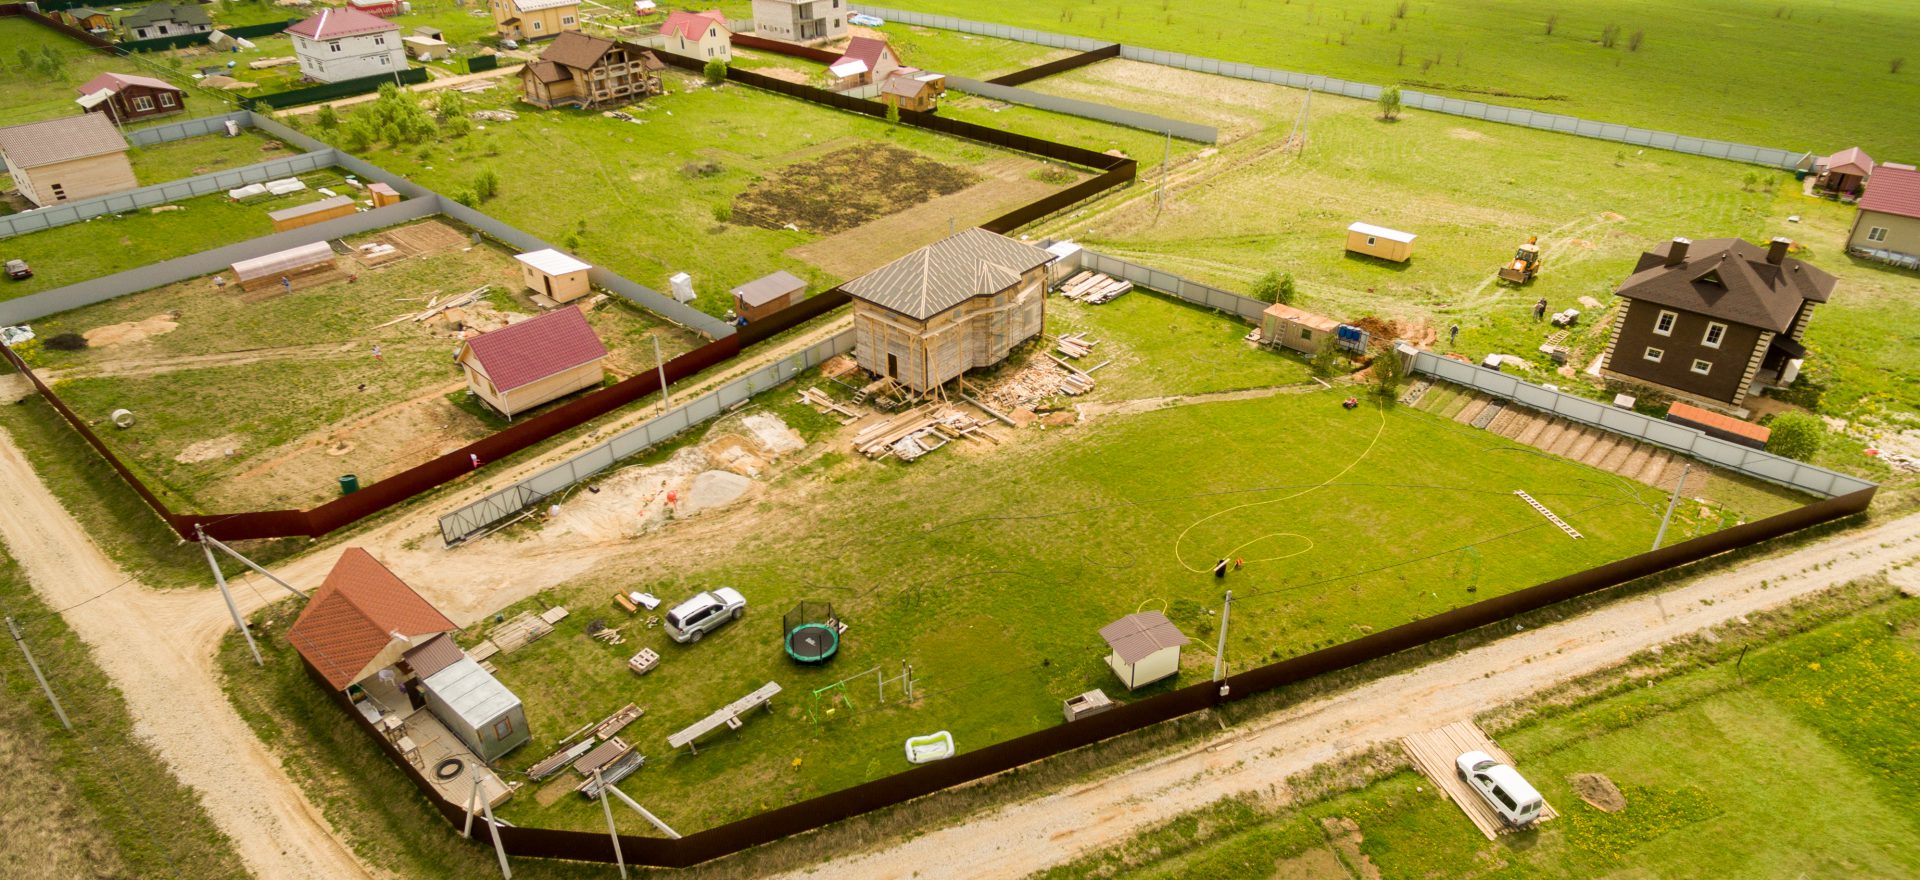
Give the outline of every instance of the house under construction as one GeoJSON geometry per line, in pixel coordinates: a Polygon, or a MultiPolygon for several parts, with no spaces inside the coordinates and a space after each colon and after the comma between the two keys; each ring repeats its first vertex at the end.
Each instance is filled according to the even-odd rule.
{"type": "Polygon", "coordinates": [[[976,227],[920,249],[843,285],[853,302],[857,363],[868,371],[890,378],[917,392],[927,392],[973,368],[992,365],[1004,359],[1014,346],[1040,333],[1044,324],[1046,267],[1053,256],[1046,251],[976,227]]]}

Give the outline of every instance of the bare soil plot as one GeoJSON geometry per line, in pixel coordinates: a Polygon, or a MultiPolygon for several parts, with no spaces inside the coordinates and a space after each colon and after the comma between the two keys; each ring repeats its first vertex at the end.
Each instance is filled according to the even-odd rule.
{"type": "Polygon", "coordinates": [[[845,148],[812,160],[795,163],[736,197],[732,205],[736,222],[775,230],[791,224],[807,232],[838,233],[933,199],[960,191],[980,179],[973,172],[890,144],[845,148]]]}

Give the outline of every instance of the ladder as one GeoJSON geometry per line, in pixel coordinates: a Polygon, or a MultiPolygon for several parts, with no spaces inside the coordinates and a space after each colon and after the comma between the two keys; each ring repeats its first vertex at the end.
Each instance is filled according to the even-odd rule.
{"type": "Polygon", "coordinates": [[[1552,523],[1557,526],[1572,538],[1579,539],[1583,537],[1580,533],[1554,513],[1535,499],[1525,491],[1515,490],[1515,494],[1552,523]]]}

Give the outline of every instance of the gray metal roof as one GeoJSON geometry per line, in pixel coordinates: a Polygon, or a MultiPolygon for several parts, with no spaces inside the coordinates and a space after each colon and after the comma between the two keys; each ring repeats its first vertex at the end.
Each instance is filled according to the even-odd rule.
{"type": "Polygon", "coordinates": [[[422,685],[447,705],[469,729],[479,730],[520,704],[519,698],[471,658],[463,656],[436,673],[423,679],[422,685]]]}
{"type": "Polygon", "coordinates": [[[1136,663],[1165,648],[1183,646],[1191,642],[1161,611],[1147,611],[1129,615],[1101,628],[1100,633],[1123,662],[1130,664],[1136,663]]]}
{"type": "Polygon", "coordinates": [[[1016,284],[1023,273],[1053,258],[1043,249],[974,227],[922,248],[841,286],[849,295],[919,320],[930,318],[974,297],[994,294],[1016,284]]]}
{"type": "Polygon", "coordinates": [[[130,147],[105,113],[86,113],[78,116],[60,118],[0,128],[0,152],[18,168],[30,168],[110,153],[125,152],[130,147]]]}
{"type": "Polygon", "coordinates": [[[778,298],[784,297],[796,290],[805,290],[806,282],[786,271],[780,270],[732,289],[731,293],[739,297],[747,306],[759,306],[778,298]]]}

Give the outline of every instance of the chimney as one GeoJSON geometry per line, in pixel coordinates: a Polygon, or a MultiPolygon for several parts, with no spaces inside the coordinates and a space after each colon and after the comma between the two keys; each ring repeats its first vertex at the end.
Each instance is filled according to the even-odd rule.
{"type": "Polygon", "coordinates": [[[1664,265],[1668,267],[1676,267],[1685,261],[1691,242],[1689,238],[1677,237],[1672,240],[1664,265]]]}
{"type": "Polygon", "coordinates": [[[1767,255],[1767,262],[1776,266],[1782,264],[1791,245],[1791,240],[1784,237],[1776,237],[1771,240],[1767,255]]]}

